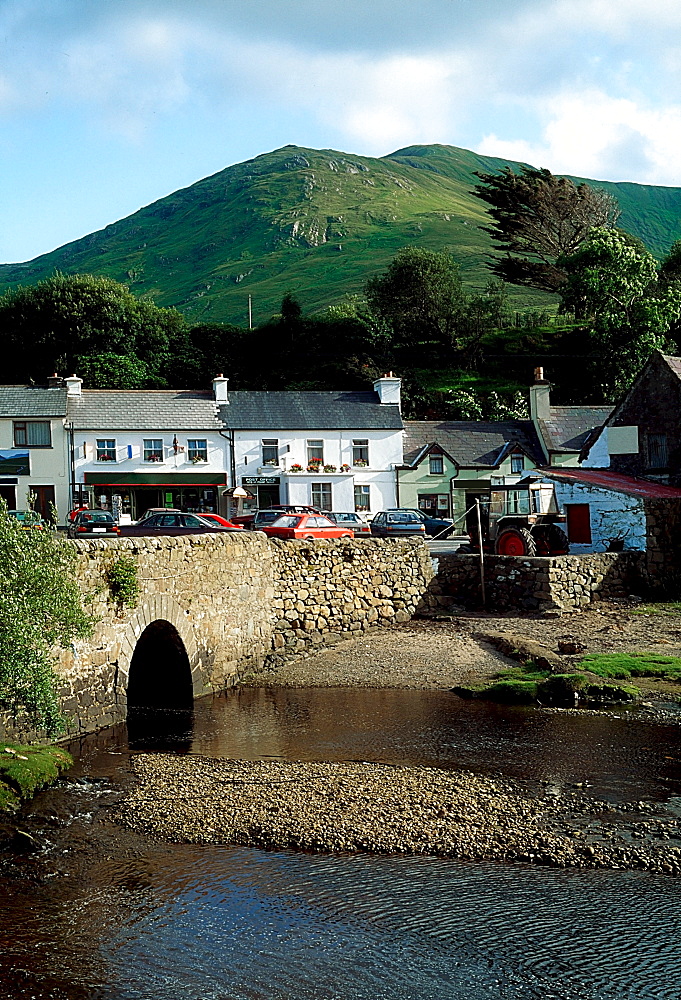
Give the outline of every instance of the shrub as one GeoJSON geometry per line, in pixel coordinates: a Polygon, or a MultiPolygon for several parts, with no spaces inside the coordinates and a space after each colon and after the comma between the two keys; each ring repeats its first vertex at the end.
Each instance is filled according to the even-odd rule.
{"type": "Polygon", "coordinates": [[[106,579],[112,599],[119,608],[128,607],[134,607],[137,602],[140,591],[137,574],[137,564],[131,556],[122,556],[115,560],[106,572],[106,579]]]}
{"type": "Polygon", "coordinates": [[[92,623],[82,606],[80,593],[73,574],[76,551],[67,540],[53,532],[22,529],[17,521],[8,515],[6,504],[0,500],[0,576],[4,582],[0,603],[0,708],[11,713],[14,719],[25,717],[31,725],[45,729],[50,734],[64,728],[57,701],[52,648],[56,645],[64,646],[91,631],[92,623]]]}

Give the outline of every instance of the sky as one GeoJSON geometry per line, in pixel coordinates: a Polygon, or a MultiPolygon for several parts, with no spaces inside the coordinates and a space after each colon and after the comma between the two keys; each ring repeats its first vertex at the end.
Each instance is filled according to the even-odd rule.
{"type": "Polygon", "coordinates": [[[681,186],[681,4],[676,0],[0,0],[0,262],[22,262],[101,228],[178,189],[229,166],[287,144],[377,156],[417,143],[444,143],[588,178],[681,186]]]}

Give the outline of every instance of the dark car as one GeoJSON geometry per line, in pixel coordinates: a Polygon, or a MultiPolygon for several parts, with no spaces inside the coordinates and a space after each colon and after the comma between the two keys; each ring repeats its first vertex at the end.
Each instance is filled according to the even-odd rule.
{"type": "Polygon", "coordinates": [[[416,516],[424,525],[426,534],[430,536],[439,536],[443,539],[454,530],[455,522],[450,518],[439,518],[426,514],[425,512],[415,508],[396,508],[392,511],[406,511],[416,516]]]}
{"type": "Polygon", "coordinates": [[[163,508],[151,508],[145,511],[145,512],[137,521],[138,524],[159,513],[183,513],[179,508],[165,507],[163,508]]]}
{"type": "Polygon", "coordinates": [[[141,521],[131,525],[124,525],[120,534],[127,536],[182,535],[189,534],[234,532],[241,531],[239,527],[226,527],[203,519],[200,515],[180,512],[167,512],[152,514],[141,521]]]}
{"type": "Polygon", "coordinates": [[[380,512],[374,517],[371,523],[371,535],[379,537],[402,537],[415,535],[425,538],[425,527],[421,518],[417,517],[415,512],[408,510],[389,510],[380,512]]]}
{"type": "Polygon", "coordinates": [[[121,533],[118,523],[111,512],[100,510],[83,510],[78,512],[67,528],[67,535],[71,538],[107,537],[116,537],[121,533]]]}
{"type": "Polygon", "coordinates": [[[326,516],[332,519],[340,527],[352,529],[355,537],[369,537],[371,533],[370,525],[364,521],[359,514],[352,512],[327,512],[326,516]]]}

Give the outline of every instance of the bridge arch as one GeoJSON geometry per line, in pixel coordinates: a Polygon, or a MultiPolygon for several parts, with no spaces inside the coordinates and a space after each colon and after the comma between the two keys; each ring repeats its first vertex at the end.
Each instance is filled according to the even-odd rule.
{"type": "Polygon", "coordinates": [[[151,595],[139,606],[127,625],[121,644],[116,687],[117,702],[132,707],[190,707],[194,698],[206,692],[201,669],[202,660],[193,629],[186,612],[170,595],[151,595]]]}

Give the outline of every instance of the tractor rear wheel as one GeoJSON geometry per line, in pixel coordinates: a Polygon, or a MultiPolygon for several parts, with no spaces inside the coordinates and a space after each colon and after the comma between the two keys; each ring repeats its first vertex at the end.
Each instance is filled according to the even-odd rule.
{"type": "Polygon", "coordinates": [[[536,525],[532,533],[535,540],[538,555],[543,556],[550,556],[567,554],[569,551],[569,544],[568,539],[565,533],[559,526],[554,523],[536,525]]]}
{"type": "Polygon", "coordinates": [[[531,534],[527,529],[520,527],[510,527],[503,530],[496,539],[495,550],[498,555],[520,556],[535,556],[537,551],[535,541],[531,534]]]}

